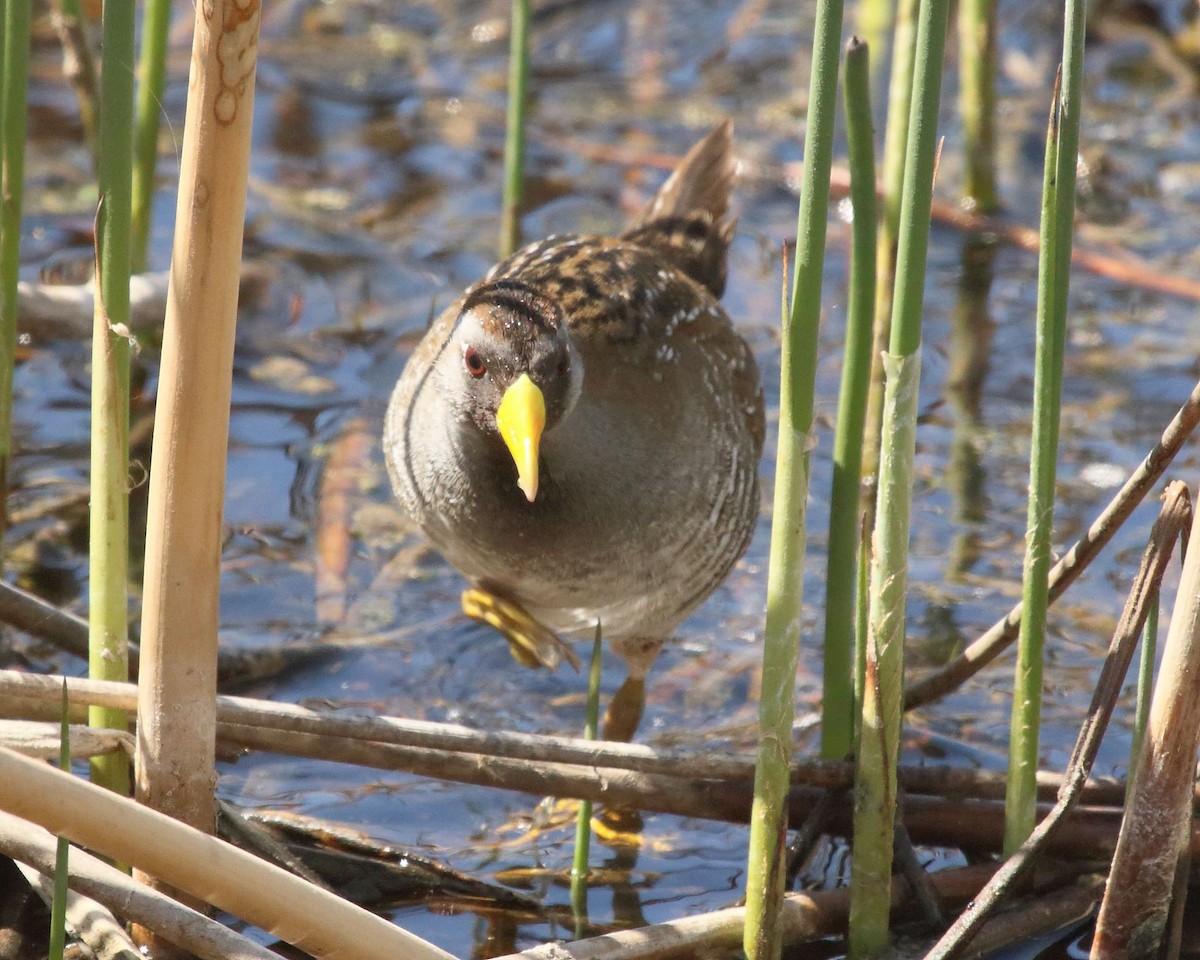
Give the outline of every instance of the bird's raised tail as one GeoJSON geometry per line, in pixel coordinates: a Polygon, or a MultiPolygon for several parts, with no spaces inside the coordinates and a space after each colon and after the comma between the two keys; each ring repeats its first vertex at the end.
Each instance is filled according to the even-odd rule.
{"type": "Polygon", "coordinates": [[[736,168],[732,150],[732,123],[727,119],[692,147],[622,238],[652,249],[719,298],[725,287],[727,252],[735,224],[727,219],[729,199],[736,168]]]}

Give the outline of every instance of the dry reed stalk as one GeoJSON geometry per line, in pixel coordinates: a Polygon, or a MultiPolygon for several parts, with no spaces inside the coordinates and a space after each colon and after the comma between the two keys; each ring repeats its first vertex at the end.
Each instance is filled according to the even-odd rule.
{"type": "Polygon", "coordinates": [[[1158,957],[1160,945],[1166,935],[1178,862],[1189,853],[1190,809],[1200,731],[1200,591],[1200,510],[1195,510],[1187,554],[1151,706],[1142,753],[1136,769],[1112,867],[1091,950],[1091,960],[1121,960],[1158,957]]]}
{"type": "MultiPolygon", "coordinates": [[[[746,913],[746,907],[735,907],[630,930],[615,931],[601,936],[569,943],[553,943],[503,957],[497,960],[661,960],[707,954],[715,949],[731,950],[739,944],[746,913]]],[[[784,897],[779,921],[783,943],[792,943],[844,933],[849,906],[848,889],[789,894],[784,897]]],[[[970,898],[995,869],[992,865],[977,865],[938,872],[932,877],[941,895],[951,902],[960,902],[970,898]]],[[[891,898],[893,910],[911,905],[912,899],[903,879],[897,878],[892,881],[891,898]]]]}
{"type": "Polygon", "coordinates": [[[404,956],[416,960],[452,960],[450,954],[372,914],[273,865],[162,814],[41,763],[0,748],[0,808],[88,848],[133,865],[284,940],[322,960],[390,960],[404,956]]]}
{"type": "MultiPolygon", "coordinates": [[[[170,942],[187,950],[202,960],[278,960],[278,955],[209,918],[132,879],[125,873],[77,848],[71,852],[71,887],[97,902],[108,906],[122,917],[154,930],[170,942]]],[[[56,838],[42,828],[6,813],[0,813],[0,851],[17,861],[31,866],[43,873],[52,873],[54,869],[56,838]]]]}
{"type": "MultiPolygon", "coordinates": [[[[319,735],[331,745],[325,759],[348,760],[342,740],[361,743],[366,751],[387,745],[519,761],[528,766],[546,763],[608,768],[674,777],[697,783],[702,780],[749,781],[755,773],[752,756],[657,748],[645,745],[500,731],[481,731],[458,725],[382,716],[367,717],[320,713],[303,706],[239,697],[217,697],[217,722],[232,727],[260,730],[261,741],[285,753],[290,744],[286,733],[319,735]]],[[[899,773],[909,795],[942,795],[967,799],[1002,799],[1007,779],[1003,772],[951,767],[902,766],[899,773]]],[[[8,715],[22,719],[56,716],[63,678],[0,669],[0,694],[8,715]]],[[[791,761],[791,783],[831,790],[845,790],[853,785],[853,766],[851,762],[804,759],[791,761]]],[[[98,704],[130,710],[136,701],[135,686],[65,677],[72,706],[98,704]]],[[[1124,797],[1124,783],[1114,779],[1089,779],[1082,798],[1090,804],[1120,806],[1124,797]]],[[[1037,779],[1041,798],[1051,800],[1064,781],[1061,775],[1043,770],[1037,779]]]]}
{"type": "Polygon", "coordinates": [[[258,0],[215,0],[197,6],[171,271],[164,334],[149,495],[138,728],[137,795],[145,804],[209,832],[214,824],[214,756],[220,549],[230,394],[260,10],[258,0]]]}

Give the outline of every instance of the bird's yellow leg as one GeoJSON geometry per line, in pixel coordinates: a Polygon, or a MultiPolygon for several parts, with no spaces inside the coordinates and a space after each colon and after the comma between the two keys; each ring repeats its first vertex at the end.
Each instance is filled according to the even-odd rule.
{"type": "Polygon", "coordinates": [[[491,626],[500,632],[508,642],[512,656],[522,665],[532,668],[544,666],[552,670],[564,659],[577,671],[581,668],[575,652],[551,630],[540,623],[517,602],[496,593],[481,585],[474,585],[462,593],[462,610],[468,617],[491,626]]]}
{"type": "Polygon", "coordinates": [[[605,717],[602,738],[611,741],[631,742],[643,716],[645,705],[645,677],[662,649],[663,641],[655,638],[625,638],[612,642],[612,647],[626,662],[628,675],[610,702],[605,717]]]}

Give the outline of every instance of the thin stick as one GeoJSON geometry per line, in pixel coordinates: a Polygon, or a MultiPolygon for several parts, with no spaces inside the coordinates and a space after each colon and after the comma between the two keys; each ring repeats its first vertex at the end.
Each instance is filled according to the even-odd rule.
{"type": "MultiPolygon", "coordinates": [[[[1100,552],[1156,483],[1200,422],[1200,381],[1167,426],[1160,439],[1085,533],[1056,564],[1049,574],[1049,603],[1056,601],[1100,552]]],[[[910,710],[930,703],[951,692],[997,657],[1016,639],[1023,605],[1019,603],[949,664],[907,687],[904,708],[910,710]]]]}
{"type": "MultiPolygon", "coordinates": [[[[527,764],[550,763],[590,768],[599,767],[679,778],[696,783],[703,781],[746,782],[754,778],[753,756],[654,748],[643,745],[498,731],[481,731],[457,725],[388,717],[359,717],[324,714],[301,706],[247,698],[221,696],[217,698],[217,717],[221,723],[260,729],[268,742],[272,731],[313,734],[335,744],[356,741],[375,744],[511,759],[527,764]]],[[[982,799],[1003,799],[1007,777],[1004,773],[963,768],[916,766],[899,768],[907,793],[982,799]]],[[[15,671],[0,671],[0,701],[16,709],[20,703],[56,703],[62,678],[15,671]]],[[[791,783],[820,789],[843,790],[853,787],[854,766],[849,762],[800,759],[791,764],[791,783]]],[[[136,706],[136,688],[130,684],[99,683],[73,677],[67,680],[72,705],[96,703],[128,710],[136,706]]],[[[1120,805],[1125,792],[1122,781],[1093,779],[1086,787],[1088,803],[1120,805]]],[[[1039,791],[1042,799],[1052,798],[1063,782],[1059,774],[1040,772],[1039,791]]],[[[340,746],[332,746],[328,759],[335,759],[340,746]]]]}
{"type": "Polygon", "coordinates": [[[1175,542],[1186,532],[1192,521],[1192,508],[1186,486],[1173,482],[1164,495],[1164,504],[1155,525],[1109,649],[1087,714],[1068,765],[1066,779],[1054,808],[1037,826],[1015,854],[1009,858],[967,910],[962,913],[925,960],[952,960],[966,948],[990,911],[1010,893],[1068,816],[1090,771],[1117,700],[1150,606],[1150,599],[1157,594],[1175,542]]]}
{"type": "Polygon", "coordinates": [[[1200,667],[1200,509],[1196,510],[1181,578],[1163,652],[1163,662],[1153,696],[1144,747],[1135,772],[1125,816],[1091,950],[1091,960],[1119,960],[1158,957],[1160,943],[1169,934],[1168,920],[1180,857],[1189,850],[1190,830],[1188,793],[1193,785],[1200,728],[1200,701],[1195,680],[1200,667]]]}

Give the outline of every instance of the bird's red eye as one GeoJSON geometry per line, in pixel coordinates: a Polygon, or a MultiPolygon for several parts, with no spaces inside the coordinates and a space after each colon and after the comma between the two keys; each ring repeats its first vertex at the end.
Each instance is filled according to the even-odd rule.
{"type": "Polygon", "coordinates": [[[486,370],[486,366],[482,358],[473,347],[468,346],[464,351],[463,356],[466,368],[470,375],[476,378],[482,377],[486,370]]]}

